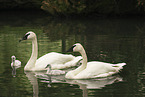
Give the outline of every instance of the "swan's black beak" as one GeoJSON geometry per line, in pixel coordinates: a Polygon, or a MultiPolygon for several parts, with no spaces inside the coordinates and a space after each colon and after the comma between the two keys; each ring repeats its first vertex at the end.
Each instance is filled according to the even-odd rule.
{"type": "Polygon", "coordinates": [[[47,68],[52,65],[48,64],[45,68],[47,68]]]}
{"type": "Polygon", "coordinates": [[[26,40],[25,35],[23,38],[18,41],[21,42],[21,41],[26,40]]]}
{"type": "Polygon", "coordinates": [[[31,34],[30,33],[26,34],[21,40],[18,41],[20,42],[24,40],[27,40],[27,37],[31,34]]]}
{"type": "Polygon", "coordinates": [[[23,41],[21,40],[23,39],[19,40],[19,42],[23,41]]]}
{"type": "Polygon", "coordinates": [[[73,52],[73,48],[77,45],[73,45],[70,49],[67,50],[67,52],[73,52]]]}

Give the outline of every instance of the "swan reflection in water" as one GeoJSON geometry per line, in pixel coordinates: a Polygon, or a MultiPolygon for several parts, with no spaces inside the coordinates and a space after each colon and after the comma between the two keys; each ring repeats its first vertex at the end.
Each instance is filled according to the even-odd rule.
{"type": "MultiPolygon", "coordinates": [[[[41,82],[43,82],[44,79],[48,81],[44,81],[50,84],[48,84],[48,87],[51,87],[51,83],[55,82],[51,80],[51,76],[50,75],[46,75],[46,72],[23,72],[27,75],[26,76],[30,82],[33,87],[33,97],[38,97],[39,93],[39,87],[37,79],[38,78],[42,80],[41,82]],[[37,77],[36,78],[36,76],[37,76],[37,77]]],[[[58,83],[62,81],[57,81],[58,83]]],[[[58,75],[58,77],[59,77],[59,76],[58,75]]],[[[64,76],[63,77],[64,79],[64,76]]]]}
{"type": "Polygon", "coordinates": [[[81,80],[68,80],[67,78],[66,82],[70,84],[75,84],[79,85],[79,86],[83,93],[83,95],[82,93],[83,97],[88,97],[88,89],[101,89],[106,86],[109,85],[110,85],[116,82],[122,81],[122,78],[118,75],[114,75],[116,76],[112,76],[105,78],[95,79],[81,80]]]}
{"type": "Polygon", "coordinates": [[[107,85],[112,84],[116,82],[124,81],[121,79],[123,78],[118,75],[113,75],[115,76],[112,76],[105,78],[94,79],[82,80],[66,80],[67,83],[72,84],[76,84],[80,86],[80,90],[82,86],[84,86],[88,89],[101,89],[107,85]]]}
{"type": "Polygon", "coordinates": [[[109,85],[114,84],[112,83],[123,81],[122,79],[123,78],[118,75],[113,75],[115,76],[111,76],[106,78],[94,79],[80,80],[70,80],[66,79],[66,82],[70,84],[77,84],[79,86],[83,93],[83,95],[82,93],[83,97],[88,97],[88,89],[101,89],[106,86],[109,85]]]}
{"type": "Polygon", "coordinates": [[[33,97],[38,97],[39,91],[38,82],[36,76],[35,78],[35,73],[33,72],[23,72],[27,75],[26,76],[30,82],[33,87],[33,97]]]}
{"type": "Polygon", "coordinates": [[[65,79],[65,75],[46,75],[46,72],[25,72],[25,73],[33,87],[33,95],[34,97],[38,97],[39,93],[39,87],[37,79],[40,79],[40,82],[48,83],[48,87],[50,87],[50,89],[54,82],[55,83],[67,83],[71,85],[75,85],[74,84],[79,86],[82,91],[83,89],[83,97],[87,97],[88,95],[88,94],[87,90],[90,89],[101,89],[107,85],[109,85],[117,82],[124,81],[121,79],[123,78],[118,75],[111,76],[106,78],[93,79],[83,80],[73,80],[65,79]]]}
{"type": "Polygon", "coordinates": [[[16,67],[12,68],[12,76],[15,77],[16,77],[16,68],[14,68],[16,67]]]}
{"type": "Polygon", "coordinates": [[[16,69],[17,69],[21,67],[15,67],[15,65],[12,69],[12,76],[15,77],[16,77],[16,69]]]}
{"type": "MultiPolygon", "coordinates": [[[[75,85],[74,84],[79,86],[82,91],[83,89],[83,97],[87,97],[88,95],[88,89],[101,89],[107,85],[108,85],[118,82],[122,81],[122,77],[121,77],[118,75],[111,76],[106,78],[95,79],[81,80],[73,80],[65,79],[65,75],[47,75],[46,72],[47,71],[43,72],[23,72],[27,75],[26,76],[30,82],[33,87],[33,97],[38,97],[39,93],[39,85],[37,79],[41,80],[39,81],[41,82],[48,83],[48,87],[52,88],[50,87],[53,86],[53,83],[66,83],[71,85],[75,85]]],[[[16,76],[16,68],[13,68],[12,73],[13,76],[16,76]]]]}
{"type": "Polygon", "coordinates": [[[65,83],[65,80],[64,75],[52,75],[44,73],[45,74],[43,74],[39,72],[40,73],[36,72],[38,73],[34,72],[36,73],[35,76],[35,77],[40,79],[40,82],[43,82],[48,83],[48,87],[51,87],[51,84],[54,83],[65,83]]]}

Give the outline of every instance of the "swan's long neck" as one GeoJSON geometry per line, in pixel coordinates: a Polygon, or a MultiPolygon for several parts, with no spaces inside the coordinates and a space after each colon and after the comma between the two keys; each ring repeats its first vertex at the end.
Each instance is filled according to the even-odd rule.
{"type": "Polygon", "coordinates": [[[51,65],[50,64],[46,65],[49,66],[49,70],[47,70],[46,74],[51,74],[51,65]]]}
{"type": "Polygon", "coordinates": [[[13,68],[15,65],[15,60],[16,59],[12,58],[13,68]]]}
{"type": "Polygon", "coordinates": [[[75,75],[82,71],[83,70],[87,67],[87,56],[85,51],[83,47],[82,46],[82,51],[81,49],[80,54],[81,54],[83,58],[82,62],[83,61],[81,66],[79,66],[76,70],[75,68],[74,75],[75,75]]]}
{"type": "Polygon", "coordinates": [[[31,56],[24,69],[25,70],[30,70],[35,67],[35,64],[37,59],[38,51],[37,38],[35,37],[32,41],[32,52],[31,56]]]}
{"type": "Polygon", "coordinates": [[[84,69],[85,69],[87,65],[87,56],[85,51],[83,47],[82,50],[80,52],[83,58],[83,61],[81,66],[83,70],[84,69]]]}

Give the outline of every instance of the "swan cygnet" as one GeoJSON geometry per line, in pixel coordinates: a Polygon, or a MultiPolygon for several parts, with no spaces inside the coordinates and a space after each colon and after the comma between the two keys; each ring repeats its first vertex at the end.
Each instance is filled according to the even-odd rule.
{"type": "Polygon", "coordinates": [[[13,56],[11,56],[12,62],[11,63],[11,67],[14,68],[14,67],[17,68],[21,67],[21,63],[18,59],[17,61],[16,58],[13,54],[13,56]]]}
{"type": "Polygon", "coordinates": [[[28,32],[24,35],[24,37],[18,42],[21,42],[23,40],[28,40],[32,41],[32,53],[30,58],[24,68],[25,71],[39,71],[46,70],[45,66],[46,67],[49,64],[51,64],[51,69],[63,69],[71,67],[76,66],[77,62],[83,58],[80,56],[74,57],[76,56],[71,55],[58,53],[54,52],[48,53],[44,55],[38,59],[37,60],[38,52],[37,37],[35,33],[31,31],[30,31],[28,32]]]}
{"type": "Polygon", "coordinates": [[[108,63],[95,61],[89,62],[87,62],[87,56],[85,51],[83,47],[80,43],[77,43],[73,45],[68,51],[78,52],[82,55],[83,59],[82,61],[82,65],[77,68],[74,70],[70,71],[66,73],[65,78],[70,79],[87,79],[94,78],[105,77],[110,76],[114,74],[119,72],[122,68],[123,70],[123,66],[127,64],[125,63],[112,64],[108,63]]]}
{"type": "Polygon", "coordinates": [[[59,70],[51,70],[51,65],[49,63],[46,67],[47,71],[46,74],[51,75],[61,75],[65,74],[65,71],[59,70]]]}

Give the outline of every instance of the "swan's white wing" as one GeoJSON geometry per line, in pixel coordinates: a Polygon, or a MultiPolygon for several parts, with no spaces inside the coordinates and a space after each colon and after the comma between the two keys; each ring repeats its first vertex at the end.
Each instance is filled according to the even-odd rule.
{"type": "Polygon", "coordinates": [[[83,79],[92,78],[101,77],[105,77],[109,76],[118,72],[116,69],[116,67],[113,67],[114,64],[107,63],[94,61],[95,62],[88,62],[87,67],[86,69],[85,69],[75,76],[75,79],[83,79]]]}
{"type": "MultiPolygon", "coordinates": [[[[58,64],[57,65],[61,64],[65,64],[65,63],[70,61],[74,59],[75,57],[71,55],[66,55],[58,53],[52,52],[53,53],[49,53],[43,56],[36,60],[35,68],[33,69],[38,70],[44,69],[48,64],[52,65],[50,64],[56,64],[54,65],[58,64]]],[[[53,65],[52,68],[53,70],[53,65]]]]}
{"type": "Polygon", "coordinates": [[[46,73],[46,74],[51,75],[61,75],[65,74],[65,71],[59,70],[51,70],[50,73],[48,69],[46,73]]]}
{"type": "Polygon", "coordinates": [[[21,61],[17,60],[15,60],[15,66],[21,66],[21,61]]]}
{"type": "MultiPolygon", "coordinates": [[[[77,65],[77,63],[83,58],[80,56],[76,56],[78,57],[74,57],[71,61],[66,62],[63,64],[51,64],[51,68],[54,69],[62,69],[72,67],[77,65]]],[[[67,56],[67,58],[68,58],[68,57],[67,56]]]]}

